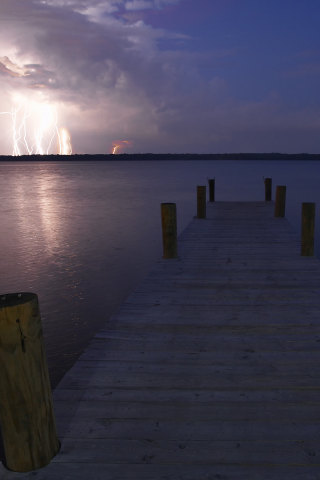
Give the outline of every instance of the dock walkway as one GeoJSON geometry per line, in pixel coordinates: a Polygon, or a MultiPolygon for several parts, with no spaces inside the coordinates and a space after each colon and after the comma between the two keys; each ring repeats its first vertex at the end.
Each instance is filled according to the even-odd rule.
{"type": "Polygon", "coordinates": [[[178,239],[178,259],[159,261],[141,284],[95,337],[87,349],[53,393],[61,450],[48,467],[28,474],[14,474],[0,468],[0,478],[4,480],[29,479],[50,480],[320,480],[320,262],[316,257],[300,257],[300,238],[285,218],[273,218],[274,202],[216,202],[207,204],[207,219],[194,218],[178,239]]]}

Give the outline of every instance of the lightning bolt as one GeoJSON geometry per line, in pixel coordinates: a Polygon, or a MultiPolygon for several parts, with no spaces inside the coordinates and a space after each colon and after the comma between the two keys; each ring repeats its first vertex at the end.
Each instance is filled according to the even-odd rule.
{"type": "Polygon", "coordinates": [[[122,151],[121,150],[126,147],[132,147],[132,145],[130,141],[116,141],[112,143],[112,154],[116,154],[118,150],[122,151]]]}
{"type": "Polygon", "coordinates": [[[70,135],[68,131],[64,126],[63,128],[61,128],[59,132],[60,142],[60,154],[63,155],[71,155],[72,153],[72,148],[71,139],[70,135]]]}
{"type": "Polygon", "coordinates": [[[13,151],[12,156],[19,156],[26,153],[29,155],[48,155],[52,147],[54,138],[58,137],[59,151],[59,155],[72,155],[71,135],[66,128],[58,129],[57,111],[54,107],[47,105],[37,105],[33,103],[30,108],[26,99],[22,100],[17,108],[12,107],[11,112],[0,112],[1,116],[7,114],[11,116],[12,122],[12,129],[13,151]],[[31,120],[34,124],[33,133],[33,137],[31,146],[28,141],[29,131],[28,124],[31,120]]]}
{"type": "MultiPolygon", "coordinates": [[[[12,127],[13,149],[13,156],[17,156],[21,155],[19,145],[21,138],[21,131],[24,130],[24,135],[23,139],[26,143],[26,119],[31,115],[27,112],[27,108],[25,105],[25,112],[23,116],[23,119],[19,128],[17,126],[17,116],[20,111],[22,107],[23,102],[21,102],[18,108],[14,109],[13,106],[11,112],[0,112],[1,116],[7,114],[11,116],[12,120],[12,127]]],[[[27,147],[28,151],[29,153],[29,147],[27,147]]]]}

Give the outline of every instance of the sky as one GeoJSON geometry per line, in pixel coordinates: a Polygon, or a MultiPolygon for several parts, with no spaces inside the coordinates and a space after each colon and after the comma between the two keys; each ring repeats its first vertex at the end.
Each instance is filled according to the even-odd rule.
{"type": "Polygon", "coordinates": [[[320,0],[23,0],[0,0],[0,114],[0,155],[11,155],[16,141],[20,153],[41,153],[37,136],[41,136],[44,152],[56,153],[59,149],[58,132],[63,126],[70,134],[73,153],[111,153],[117,145],[116,153],[226,153],[245,152],[320,153],[320,37],[319,30],[320,0]]]}

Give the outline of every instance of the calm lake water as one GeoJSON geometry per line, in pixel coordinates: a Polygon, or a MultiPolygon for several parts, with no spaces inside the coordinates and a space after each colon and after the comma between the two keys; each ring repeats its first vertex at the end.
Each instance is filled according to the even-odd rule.
{"type": "Polygon", "coordinates": [[[0,294],[30,290],[38,294],[39,299],[52,389],[56,386],[97,332],[144,277],[154,262],[162,256],[160,202],[173,202],[177,204],[178,220],[178,232],[182,231],[196,213],[196,185],[207,185],[207,177],[216,179],[216,200],[264,200],[263,176],[273,178],[273,199],[276,185],[287,185],[287,198],[286,217],[300,233],[301,202],[316,202],[318,206],[316,222],[316,255],[320,256],[319,220],[320,206],[320,163],[296,161],[143,161],[76,162],[0,162],[1,205],[0,218],[0,294]]]}

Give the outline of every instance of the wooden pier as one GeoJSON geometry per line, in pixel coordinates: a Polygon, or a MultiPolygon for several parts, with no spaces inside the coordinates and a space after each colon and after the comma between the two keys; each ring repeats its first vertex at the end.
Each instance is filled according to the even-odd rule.
{"type": "Polygon", "coordinates": [[[21,474],[9,472],[0,466],[0,480],[33,479],[50,480],[320,480],[320,264],[317,258],[300,256],[300,237],[285,218],[274,218],[274,202],[216,202],[207,204],[207,219],[194,218],[178,239],[178,259],[161,259],[141,284],[99,333],[53,393],[61,450],[48,466],[36,472],[21,474]]]}

